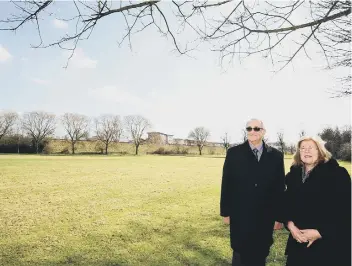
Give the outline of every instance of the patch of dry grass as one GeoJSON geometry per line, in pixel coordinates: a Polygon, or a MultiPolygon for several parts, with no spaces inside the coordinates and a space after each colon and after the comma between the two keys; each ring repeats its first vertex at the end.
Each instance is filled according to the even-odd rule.
{"type": "MultiPolygon", "coordinates": [[[[222,223],[219,213],[219,199],[222,167],[224,159],[215,157],[150,156],[53,156],[1,155],[0,163],[0,265],[154,265],[229,265],[231,258],[228,227],[222,223]]],[[[276,240],[268,260],[268,266],[284,265],[284,251],[287,232],[283,230],[275,234],[276,240]]],[[[286,164],[288,169],[290,157],[286,164]]]]}

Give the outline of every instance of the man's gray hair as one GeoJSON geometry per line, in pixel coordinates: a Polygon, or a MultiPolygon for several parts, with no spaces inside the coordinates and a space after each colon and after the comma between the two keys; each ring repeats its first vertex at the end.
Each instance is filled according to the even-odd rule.
{"type": "Polygon", "coordinates": [[[253,118],[251,119],[248,121],[247,120],[246,127],[247,127],[249,123],[253,121],[257,121],[261,123],[260,124],[261,128],[265,129],[265,127],[263,121],[259,119],[253,118]]]}

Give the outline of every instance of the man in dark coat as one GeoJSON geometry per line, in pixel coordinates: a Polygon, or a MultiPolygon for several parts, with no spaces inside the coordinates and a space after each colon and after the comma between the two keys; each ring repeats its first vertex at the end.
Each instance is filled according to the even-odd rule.
{"type": "Polygon", "coordinates": [[[277,217],[279,204],[276,203],[280,200],[285,189],[285,178],[283,154],[275,148],[271,147],[264,143],[263,138],[265,134],[265,129],[261,120],[253,119],[246,124],[247,140],[242,144],[230,148],[227,153],[223,169],[220,206],[220,215],[224,217],[224,222],[230,224],[230,234],[231,246],[233,250],[233,256],[232,265],[237,266],[264,266],[273,241],[272,237],[275,221],[277,217]]]}

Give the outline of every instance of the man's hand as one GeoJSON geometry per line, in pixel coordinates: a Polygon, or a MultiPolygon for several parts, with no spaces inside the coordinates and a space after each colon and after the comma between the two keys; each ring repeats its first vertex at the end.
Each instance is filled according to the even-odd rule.
{"type": "Polygon", "coordinates": [[[223,220],[225,224],[230,224],[230,217],[224,217],[223,220]]]}
{"type": "Polygon", "coordinates": [[[279,230],[283,228],[283,224],[278,222],[275,222],[274,226],[274,230],[279,230]]]}
{"type": "Polygon", "coordinates": [[[307,247],[310,247],[314,242],[322,237],[319,232],[318,230],[314,229],[305,229],[300,231],[302,232],[304,237],[308,240],[308,244],[307,247]]]}
{"type": "Polygon", "coordinates": [[[289,221],[287,225],[288,229],[290,230],[291,234],[296,241],[300,243],[304,243],[308,241],[307,237],[301,232],[303,231],[296,227],[292,221],[289,221]]]}

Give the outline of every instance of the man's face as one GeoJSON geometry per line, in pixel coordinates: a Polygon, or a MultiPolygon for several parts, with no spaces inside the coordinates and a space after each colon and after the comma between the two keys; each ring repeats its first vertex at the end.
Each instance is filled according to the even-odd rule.
{"type": "Polygon", "coordinates": [[[247,135],[248,140],[251,142],[258,142],[262,140],[265,133],[265,129],[263,129],[260,121],[254,120],[248,123],[246,127],[247,135]]]}

